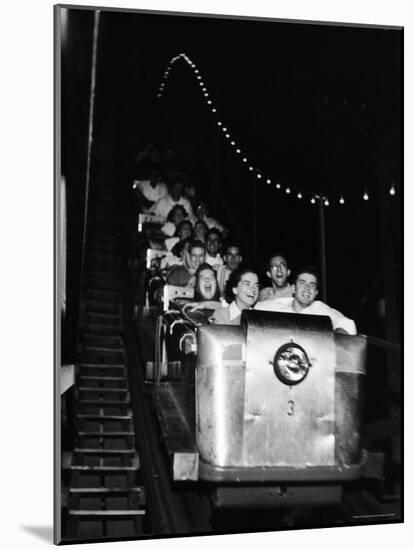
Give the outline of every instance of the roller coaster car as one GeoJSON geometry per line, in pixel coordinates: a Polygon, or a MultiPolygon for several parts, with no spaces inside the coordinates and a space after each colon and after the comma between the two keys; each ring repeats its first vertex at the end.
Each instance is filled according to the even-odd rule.
{"type": "Polygon", "coordinates": [[[240,327],[194,323],[179,305],[175,310],[169,310],[158,318],[155,369],[154,399],[165,445],[170,456],[174,480],[201,480],[222,488],[216,491],[216,505],[241,505],[255,501],[284,502],[336,502],[340,499],[343,482],[361,478],[365,454],[361,447],[360,432],[362,405],[362,382],[365,371],[366,337],[334,333],[329,317],[258,311],[244,311],[240,327]],[[236,486],[245,488],[242,497],[233,491],[236,486]]]}

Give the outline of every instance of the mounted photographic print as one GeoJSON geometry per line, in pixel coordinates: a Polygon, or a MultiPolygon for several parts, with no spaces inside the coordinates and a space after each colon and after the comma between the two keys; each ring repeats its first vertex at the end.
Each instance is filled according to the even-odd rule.
{"type": "Polygon", "coordinates": [[[403,28],[397,27],[117,9],[61,5],[55,7],[56,233],[56,324],[55,542],[60,544],[397,523],[403,522],[401,445],[402,373],[402,223],[403,207],[402,136],[403,28]]]}

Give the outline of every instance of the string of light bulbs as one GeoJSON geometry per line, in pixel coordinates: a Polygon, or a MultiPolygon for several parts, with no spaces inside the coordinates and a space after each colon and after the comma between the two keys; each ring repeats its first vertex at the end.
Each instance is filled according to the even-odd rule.
{"type": "MultiPolygon", "coordinates": [[[[198,67],[185,53],[181,53],[171,58],[163,74],[157,95],[157,99],[162,99],[167,85],[169,76],[176,62],[181,61],[185,62],[193,71],[196,80],[206,101],[207,106],[213,115],[218,118],[216,124],[224,137],[230,144],[236,155],[249,172],[253,174],[257,180],[263,181],[266,185],[270,185],[274,184],[275,188],[288,195],[294,196],[299,200],[309,200],[311,204],[315,204],[320,201],[327,207],[336,202],[341,205],[345,205],[345,194],[341,193],[334,198],[330,195],[313,192],[304,192],[299,189],[294,189],[288,184],[283,183],[277,178],[265,176],[263,171],[257,168],[242,151],[242,149],[228,128],[220,117],[208,91],[207,87],[198,67]]],[[[396,192],[396,187],[393,181],[389,185],[388,191],[390,196],[395,196],[396,192]]],[[[366,186],[362,196],[363,201],[368,201],[370,197],[366,186]]]]}

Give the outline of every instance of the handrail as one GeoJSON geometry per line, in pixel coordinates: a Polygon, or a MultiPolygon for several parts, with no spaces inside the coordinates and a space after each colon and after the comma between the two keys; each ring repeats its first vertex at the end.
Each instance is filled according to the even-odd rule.
{"type": "Polygon", "coordinates": [[[92,55],[91,78],[90,90],[89,111],[89,123],[88,134],[87,157],[86,176],[85,195],[84,213],[83,222],[82,250],[81,255],[81,270],[80,274],[81,278],[81,289],[83,284],[84,270],[87,225],[89,202],[89,187],[90,179],[91,155],[93,136],[93,125],[94,119],[95,97],[96,75],[98,34],[100,10],[96,10],[94,13],[94,23],[93,38],[92,55]]]}

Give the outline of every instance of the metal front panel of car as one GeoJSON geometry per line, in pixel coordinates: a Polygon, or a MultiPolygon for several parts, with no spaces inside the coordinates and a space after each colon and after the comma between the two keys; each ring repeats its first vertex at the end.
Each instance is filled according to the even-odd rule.
{"type": "Polygon", "coordinates": [[[266,466],[329,466],[335,464],[335,371],[336,355],[331,323],[328,317],[266,312],[262,311],[252,311],[246,316],[247,324],[247,337],[244,430],[244,452],[243,463],[247,466],[261,465],[266,466]],[[290,385],[282,382],[275,374],[273,363],[277,351],[287,344],[300,347],[306,354],[311,365],[307,374],[298,384],[290,385]]]}
{"type": "Polygon", "coordinates": [[[336,354],[335,412],[336,428],[336,459],[339,465],[356,464],[360,462],[362,454],[360,433],[362,422],[363,398],[363,388],[362,379],[366,371],[366,356],[367,342],[364,336],[351,336],[344,334],[335,334],[336,354]]]}
{"type": "Polygon", "coordinates": [[[245,344],[245,332],[241,326],[222,326],[200,326],[197,337],[198,345],[196,376],[196,438],[200,455],[208,462],[216,465],[223,466],[232,464],[243,465],[243,445],[244,417],[243,413],[245,394],[245,370],[243,362],[243,348],[245,344]]]}
{"type": "Polygon", "coordinates": [[[253,311],[245,314],[244,326],[207,326],[199,328],[197,337],[198,347],[196,374],[196,434],[201,463],[206,465],[207,479],[214,478],[211,468],[217,468],[220,479],[225,480],[227,467],[231,479],[237,481],[237,467],[242,478],[247,467],[257,471],[258,479],[275,468],[286,473],[292,468],[295,477],[299,475],[299,468],[311,471],[323,468],[334,478],[334,469],[339,468],[338,475],[352,470],[352,477],[358,476],[352,469],[361,461],[360,429],[362,397],[361,380],[365,372],[365,352],[366,342],[363,337],[333,334],[328,317],[311,316],[253,311]],[[305,351],[312,366],[302,381],[293,385],[286,385],[276,376],[273,363],[276,351],[292,340],[305,351]]]}

